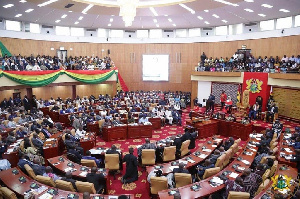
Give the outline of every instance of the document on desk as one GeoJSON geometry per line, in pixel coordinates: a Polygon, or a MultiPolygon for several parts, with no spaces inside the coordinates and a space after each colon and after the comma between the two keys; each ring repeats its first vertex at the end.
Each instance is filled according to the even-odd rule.
{"type": "Polygon", "coordinates": [[[289,148],[284,148],[285,150],[286,151],[290,153],[293,151],[289,148]]]}
{"type": "Polygon", "coordinates": [[[38,199],[52,199],[53,197],[54,196],[48,193],[44,193],[44,194],[38,197],[38,199]]]}
{"type": "Polygon", "coordinates": [[[250,165],[250,162],[246,160],[242,160],[243,163],[247,165],[250,165]]]}
{"type": "Polygon", "coordinates": [[[103,150],[92,149],[88,150],[92,153],[90,154],[101,154],[103,150]]]}
{"type": "Polygon", "coordinates": [[[88,172],[84,171],[85,172],[81,172],[79,175],[83,177],[87,177],[86,176],[88,172]]]}
{"type": "Polygon", "coordinates": [[[257,150],[252,148],[249,149],[255,152],[257,152],[257,150]]]}
{"type": "Polygon", "coordinates": [[[179,160],[179,163],[182,163],[186,165],[188,162],[188,161],[179,160]]]}
{"type": "Polygon", "coordinates": [[[209,149],[204,149],[201,151],[206,152],[211,152],[213,150],[209,149]]]}
{"type": "Polygon", "coordinates": [[[234,172],[232,172],[229,176],[229,177],[234,178],[238,177],[239,174],[234,172]]]}
{"type": "Polygon", "coordinates": [[[205,154],[201,154],[201,155],[197,157],[204,159],[208,156],[205,154]]]}
{"type": "Polygon", "coordinates": [[[175,168],[179,168],[179,166],[171,166],[169,168],[172,172],[175,168]]]}
{"type": "Polygon", "coordinates": [[[215,139],[216,142],[221,142],[223,140],[221,139],[215,139]]]}

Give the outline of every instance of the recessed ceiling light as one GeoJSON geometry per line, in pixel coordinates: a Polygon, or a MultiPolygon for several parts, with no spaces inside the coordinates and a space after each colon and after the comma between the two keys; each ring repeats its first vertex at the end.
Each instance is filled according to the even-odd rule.
{"type": "Polygon", "coordinates": [[[170,18],[167,19],[169,20],[167,21],[172,22],[172,19],[170,18]]]}
{"type": "Polygon", "coordinates": [[[216,18],[219,18],[219,16],[215,14],[211,15],[216,18]]]}
{"type": "Polygon", "coordinates": [[[258,14],[259,16],[263,17],[267,16],[264,14],[258,14]]]}
{"type": "Polygon", "coordinates": [[[252,10],[247,8],[243,10],[246,10],[244,11],[251,12],[255,12],[252,10]]]}
{"type": "Polygon", "coordinates": [[[154,23],[157,23],[157,19],[153,19],[154,23]]]}
{"type": "Polygon", "coordinates": [[[272,8],[274,6],[267,4],[263,4],[260,6],[267,8],[272,8]]]}
{"type": "Polygon", "coordinates": [[[171,24],[175,27],[177,25],[175,24],[171,24]]]}
{"type": "Polygon", "coordinates": [[[246,2],[254,2],[254,0],[243,0],[246,2]]]}
{"type": "Polygon", "coordinates": [[[163,15],[167,17],[169,16],[167,15],[163,15]]]}
{"type": "Polygon", "coordinates": [[[209,10],[204,10],[204,12],[209,12],[209,10]]]}
{"type": "Polygon", "coordinates": [[[87,11],[91,9],[94,5],[93,4],[89,4],[82,12],[83,14],[87,14],[87,11]]]}
{"type": "Polygon", "coordinates": [[[2,7],[6,8],[9,8],[14,6],[14,4],[8,4],[2,7]]]}
{"type": "Polygon", "coordinates": [[[154,16],[158,16],[157,12],[156,11],[153,7],[151,7],[149,8],[151,12],[152,12],[154,16]]]}
{"type": "Polygon", "coordinates": [[[50,0],[48,1],[47,1],[41,4],[38,4],[38,7],[42,7],[48,5],[57,1],[59,0],[50,0]]]}
{"type": "Polygon", "coordinates": [[[110,22],[113,22],[113,18],[110,18],[110,22]]]}
{"type": "Polygon", "coordinates": [[[35,9],[29,9],[24,12],[28,13],[31,12],[35,9]]]}
{"type": "Polygon", "coordinates": [[[81,16],[77,19],[80,20],[81,20],[85,17],[81,16]]]}
{"type": "Polygon", "coordinates": [[[60,17],[62,18],[66,18],[68,16],[65,14],[60,17]]]}
{"type": "Polygon", "coordinates": [[[18,14],[14,17],[18,17],[22,16],[22,14],[18,14]]]}
{"type": "Polygon", "coordinates": [[[55,23],[58,23],[62,20],[56,20],[55,23]]]}
{"type": "Polygon", "coordinates": [[[156,24],[156,27],[159,27],[159,24],[156,24]]]}
{"type": "Polygon", "coordinates": [[[222,20],[222,22],[227,23],[229,21],[226,20],[222,20]]]}
{"type": "Polygon", "coordinates": [[[236,4],[223,0],[214,0],[214,1],[228,5],[235,6],[235,7],[240,5],[236,4]]]}
{"type": "Polygon", "coordinates": [[[179,4],[179,5],[187,10],[193,14],[195,14],[195,11],[189,7],[183,4],[179,4]]]}
{"type": "Polygon", "coordinates": [[[280,9],[279,11],[287,13],[291,11],[284,9],[280,9]]]}
{"type": "Polygon", "coordinates": [[[111,24],[108,24],[108,26],[111,26],[111,24]]]}
{"type": "Polygon", "coordinates": [[[200,16],[197,16],[198,19],[202,20],[204,19],[200,16]]]}
{"type": "Polygon", "coordinates": [[[22,3],[26,3],[28,1],[24,0],[21,0],[18,2],[22,3]]]}
{"type": "Polygon", "coordinates": [[[70,10],[71,11],[67,11],[70,13],[74,12],[70,10]]]}
{"type": "Polygon", "coordinates": [[[211,24],[207,21],[203,22],[206,24],[211,24]]]}
{"type": "Polygon", "coordinates": [[[116,15],[112,15],[110,16],[114,16],[116,15]]]}
{"type": "Polygon", "coordinates": [[[79,22],[77,21],[73,24],[79,24],[79,22]]]}

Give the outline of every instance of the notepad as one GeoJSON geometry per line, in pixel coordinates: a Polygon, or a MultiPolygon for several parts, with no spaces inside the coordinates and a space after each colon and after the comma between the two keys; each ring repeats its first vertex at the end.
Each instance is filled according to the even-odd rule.
{"type": "Polygon", "coordinates": [[[234,172],[232,172],[229,176],[229,177],[234,178],[238,177],[239,174],[234,172]]]}
{"type": "Polygon", "coordinates": [[[257,152],[257,150],[252,148],[249,149],[255,152],[257,152]]]}
{"type": "Polygon", "coordinates": [[[213,150],[209,149],[204,149],[201,151],[207,152],[211,152],[213,150]]]}
{"type": "Polygon", "coordinates": [[[284,148],[286,152],[287,150],[287,152],[291,152],[293,151],[288,148],[284,148]]]}
{"type": "Polygon", "coordinates": [[[179,166],[170,166],[169,169],[173,171],[175,168],[179,168],[179,166]]]}
{"type": "Polygon", "coordinates": [[[246,160],[242,160],[243,163],[247,165],[251,164],[250,163],[250,162],[246,160]]]}
{"type": "Polygon", "coordinates": [[[216,142],[221,142],[223,140],[221,139],[215,139],[216,142]]]}
{"type": "Polygon", "coordinates": [[[179,160],[179,163],[187,164],[189,162],[187,161],[179,160]]]}
{"type": "Polygon", "coordinates": [[[189,159],[188,162],[193,163],[195,163],[195,161],[191,159],[189,159]]]}
{"type": "Polygon", "coordinates": [[[208,156],[205,154],[201,154],[201,155],[197,157],[204,159],[208,156]]]}
{"type": "Polygon", "coordinates": [[[212,145],[212,147],[216,148],[218,146],[216,145],[212,145]]]}
{"type": "Polygon", "coordinates": [[[83,173],[82,171],[79,175],[83,177],[86,177],[87,173],[85,170],[83,173]]]}

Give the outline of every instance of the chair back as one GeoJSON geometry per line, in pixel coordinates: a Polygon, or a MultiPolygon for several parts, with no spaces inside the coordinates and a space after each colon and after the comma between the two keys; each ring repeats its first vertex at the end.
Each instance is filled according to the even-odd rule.
{"type": "Polygon", "coordinates": [[[220,167],[220,169],[223,169],[226,156],[226,154],[223,154],[219,157],[218,158],[216,162],[215,167],[220,167]]]}
{"type": "Polygon", "coordinates": [[[110,170],[117,170],[121,169],[119,167],[119,154],[105,154],[105,168],[106,168],[110,170]]]}
{"type": "Polygon", "coordinates": [[[39,175],[37,175],[36,178],[37,181],[41,183],[52,187],[56,187],[56,185],[52,178],[51,177],[47,177],[39,175]]]}
{"type": "Polygon", "coordinates": [[[155,194],[155,195],[159,193],[157,192],[168,189],[168,183],[167,178],[161,177],[152,177],[150,178],[151,186],[151,194],[155,194]]]}
{"type": "Polygon", "coordinates": [[[274,160],[277,158],[274,156],[265,156],[263,157],[262,158],[260,162],[262,164],[266,164],[267,163],[267,159],[270,158],[274,160]]]}
{"type": "Polygon", "coordinates": [[[273,154],[275,157],[278,151],[278,147],[275,147],[273,150],[273,154]]]}
{"type": "Polygon", "coordinates": [[[270,175],[268,176],[272,177],[275,173],[277,169],[278,165],[278,161],[276,161],[278,160],[274,161],[274,163],[270,170],[270,175]]]}
{"type": "Polygon", "coordinates": [[[143,148],[141,157],[142,159],[142,165],[154,165],[155,163],[155,150],[153,149],[144,149],[143,148]]]}
{"type": "Polygon", "coordinates": [[[14,120],[13,121],[17,124],[18,124],[18,122],[21,117],[16,117],[12,119],[14,120]]]}
{"type": "Polygon", "coordinates": [[[24,152],[24,140],[20,142],[20,147],[19,147],[22,152],[24,152]]]}
{"type": "Polygon", "coordinates": [[[228,198],[226,199],[248,199],[250,198],[250,194],[246,192],[241,192],[229,191],[228,198]]]}
{"type": "Polygon", "coordinates": [[[100,120],[98,121],[99,127],[100,128],[102,128],[103,123],[104,125],[105,119],[100,120]]]}
{"type": "Polygon", "coordinates": [[[76,192],[76,191],[73,186],[71,182],[69,182],[61,180],[56,180],[55,183],[56,183],[56,187],[59,189],[66,190],[64,191],[69,191],[76,192]]]}
{"type": "Polygon", "coordinates": [[[270,179],[267,179],[261,183],[258,189],[255,194],[256,195],[257,195],[263,191],[268,185],[270,183],[270,179]]]}
{"type": "Polygon", "coordinates": [[[6,187],[1,187],[0,190],[0,196],[3,196],[4,199],[17,199],[17,197],[15,193],[6,187]]]}
{"type": "Polygon", "coordinates": [[[75,132],[76,134],[75,129],[73,129],[70,131],[73,136],[75,136],[75,132]]]}
{"type": "Polygon", "coordinates": [[[95,160],[81,159],[81,164],[82,166],[93,167],[97,167],[97,165],[95,161],[95,160]]]}
{"type": "Polygon", "coordinates": [[[36,178],[36,176],[32,168],[27,164],[25,164],[24,167],[27,173],[31,178],[35,180],[36,178]]]}
{"type": "Polygon", "coordinates": [[[220,173],[220,167],[216,167],[214,168],[210,168],[205,170],[203,177],[203,179],[205,179],[218,173],[219,171],[220,173]]]}
{"type": "Polygon", "coordinates": [[[233,142],[236,143],[238,146],[240,144],[241,140],[241,138],[238,139],[233,142]]]}
{"type": "Polygon", "coordinates": [[[182,143],[180,151],[181,151],[181,155],[180,153],[181,157],[182,157],[189,153],[190,151],[188,148],[188,147],[190,144],[190,140],[187,140],[182,143]]]}
{"type": "Polygon", "coordinates": [[[163,157],[163,161],[166,162],[170,161],[175,160],[176,148],[176,146],[171,146],[169,147],[164,147],[163,157]]]}
{"type": "Polygon", "coordinates": [[[176,188],[184,186],[192,183],[192,179],[191,174],[181,173],[175,173],[174,176],[175,176],[175,180],[176,188]]]}
{"type": "Polygon", "coordinates": [[[278,142],[274,142],[270,147],[271,150],[273,150],[276,146],[277,148],[278,142]]]}
{"type": "Polygon", "coordinates": [[[96,189],[95,191],[94,184],[92,183],[79,181],[75,181],[77,182],[75,183],[77,188],[77,191],[81,193],[88,192],[91,194],[96,194],[96,189]]]}
{"type": "Polygon", "coordinates": [[[264,174],[263,173],[262,180],[265,181],[270,175],[270,169],[267,169],[264,174]]]}

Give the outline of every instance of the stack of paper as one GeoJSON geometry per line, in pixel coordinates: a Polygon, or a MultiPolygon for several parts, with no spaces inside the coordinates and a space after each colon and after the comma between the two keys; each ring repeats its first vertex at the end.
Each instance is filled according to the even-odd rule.
{"type": "Polygon", "coordinates": [[[234,172],[232,172],[229,176],[229,177],[234,178],[238,177],[239,174],[234,172]]]}
{"type": "Polygon", "coordinates": [[[201,154],[199,157],[203,159],[204,159],[208,156],[205,154],[201,154]]]}
{"type": "Polygon", "coordinates": [[[169,168],[172,172],[175,168],[179,168],[179,166],[171,166],[169,168]]]}
{"type": "Polygon", "coordinates": [[[85,170],[83,173],[82,171],[79,175],[83,177],[86,177],[87,173],[85,170]]]}
{"type": "Polygon", "coordinates": [[[247,165],[251,164],[250,163],[250,162],[246,160],[242,160],[243,163],[247,165]]]}
{"type": "Polygon", "coordinates": [[[207,152],[211,152],[213,150],[209,149],[204,149],[201,151],[207,152]]]}

